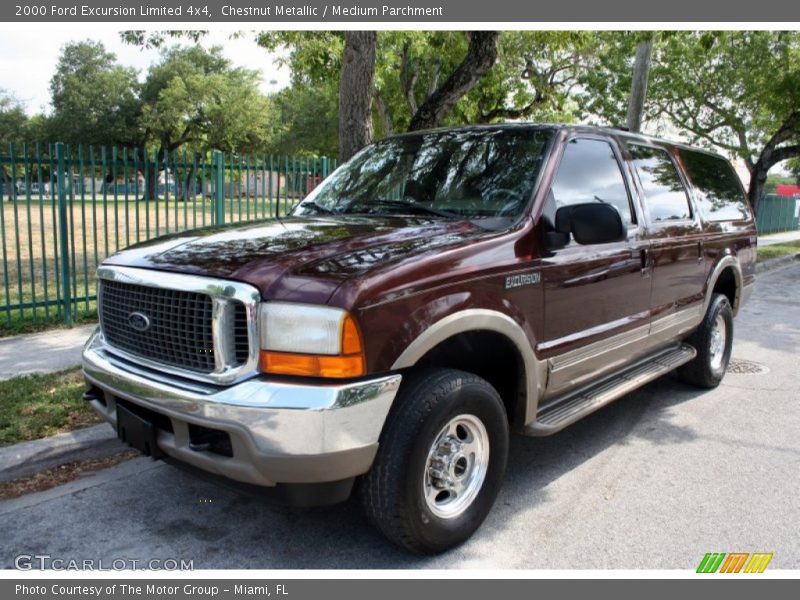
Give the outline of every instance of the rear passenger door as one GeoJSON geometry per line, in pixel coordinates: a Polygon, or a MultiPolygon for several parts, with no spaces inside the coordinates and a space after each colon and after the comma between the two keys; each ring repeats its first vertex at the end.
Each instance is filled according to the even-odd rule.
{"type": "Polygon", "coordinates": [[[630,178],[622,168],[619,151],[614,141],[605,137],[581,134],[566,141],[541,217],[544,230],[553,227],[556,209],[572,204],[598,202],[609,203],[616,207],[627,226],[627,239],[613,243],[581,245],[570,238],[564,247],[554,248],[542,261],[545,301],[544,335],[537,347],[540,356],[549,360],[550,371],[546,394],[550,397],[587,381],[602,371],[609,371],[631,360],[645,343],[649,328],[650,290],[649,270],[643,268],[649,244],[640,234],[640,217],[631,196],[630,178]]]}
{"type": "Polygon", "coordinates": [[[673,337],[695,324],[702,308],[705,275],[703,231],[699,217],[691,203],[686,184],[670,152],[664,147],[636,142],[627,142],[627,150],[637,179],[636,184],[642,199],[647,236],[651,243],[650,248],[652,272],[652,313],[651,340],[654,345],[673,337]]]}

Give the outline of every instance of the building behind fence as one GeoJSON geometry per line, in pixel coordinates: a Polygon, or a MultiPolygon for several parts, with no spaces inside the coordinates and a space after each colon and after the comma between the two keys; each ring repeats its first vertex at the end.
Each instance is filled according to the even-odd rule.
{"type": "Polygon", "coordinates": [[[53,145],[9,147],[7,153],[0,152],[0,230],[2,234],[2,279],[0,283],[0,329],[43,319],[69,322],[95,311],[94,272],[105,257],[127,246],[162,235],[205,226],[260,220],[284,215],[336,167],[335,159],[313,157],[179,153],[155,155],[139,150],[53,145]]]}

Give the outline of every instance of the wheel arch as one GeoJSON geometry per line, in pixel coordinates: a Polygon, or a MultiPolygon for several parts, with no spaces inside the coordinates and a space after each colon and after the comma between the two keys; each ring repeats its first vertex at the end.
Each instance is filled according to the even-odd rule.
{"type": "Polygon", "coordinates": [[[704,315],[708,309],[712,298],[715,293],[723,293],[728,297],[735,317],[738,313],[742,299],[743,278],[741,267],[738,260],[735,256],[729,254],[723,257],[714,267],[707,281],[702,314],[704,315]]]}
{"type": "MultiPolygon", "coordinates": [[[[496,311],[484,309],[467,309],[447,316],[434,323],[411,342],[393,364],[392,369],[406,369],[423,364],[443,348],[467,337],[484,336],[501,344],[506,344],[505,348],[514,352],[520,371],[520,386],[514,398],[503,397],[514,427],[521,427],[535,418],[539,398],[542,394],[546,380],[547,369],[545,361],[541,361],[535,356],[532,343],[522,326],[507,315],[496,311]]],[[[455,358],[447,367],[459,368],[458,362],[455,358]]],[[[491,382],[492,376],[485,378],[491,382]]]]}

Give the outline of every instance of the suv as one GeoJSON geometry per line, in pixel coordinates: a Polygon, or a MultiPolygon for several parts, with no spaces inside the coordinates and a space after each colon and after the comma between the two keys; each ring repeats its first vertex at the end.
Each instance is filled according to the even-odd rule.
{"type": "Polygon", "coordinates": [[[757,231],[741,185],[729,162],[715,154],[619,130],[571,126],[516,124],[427,131],[391,137],[369,146],[335,171],[284,219],[179,233],[133,246],[107,259],[98,269],[100,326],[85,346],[86,397],[131,446],[201,474],[300,506],[344,501],[355,490],[369,519],[391,540],[416,552],[437,553],[468,539],[487,515],[503,480],[511,431],[536,436],[550,435],[638,387],[674,369],[684,381],[709,389],[721,383],[731,354],[733,319],[753,285],[757,231]]]}

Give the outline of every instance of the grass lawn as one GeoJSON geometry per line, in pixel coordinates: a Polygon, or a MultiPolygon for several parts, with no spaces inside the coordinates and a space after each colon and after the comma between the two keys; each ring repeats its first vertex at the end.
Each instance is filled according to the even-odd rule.
{"type": "Polygon", "coordinates": [[[760,262],[771,259],[800,253],[800,241],[794,241],[785,243],[767,246],[759,246],[757,252],[757,261],[760,262]]]}
{"type": "Polygon", "coordinates": [[[35,439],[88,426],[102,421],[81,397],[85,388],[80,367],[51,374],[20,377],[0,382],[0,447],[35,439]]]}
{"type": "MultiPolygon", "coordinates": [[[[85,196],[77,196],[69,206],[69,249],[73,298],[80,299],[74,313],[92,318],[93,301],[82,300],[95,295],[95,268],[107,256],[134,243],[162,235],[209,225],[213,222],[213,204],[210,199],[201,197],[186,202],[162,198],[157,200],[119,199],[85,196]]],[[[57,212],[49,199],[21,197],[18,202],[0,202],[0,324],[0,337],[47,328],[46,324],[58,321],[56,306],[51,304],[46,311],[42,306],[45,301],[52,303],[59,293],[60,251],[57,212]],[[30,306],[34,304],[40,306],[34,311],[30,306]]],[[[232,224],[271,217],[278,208],[285,215],[300,198],[296,196],[277,198],[243,196],[227,198],[225,202],[225,222],[232,224]]]]}

